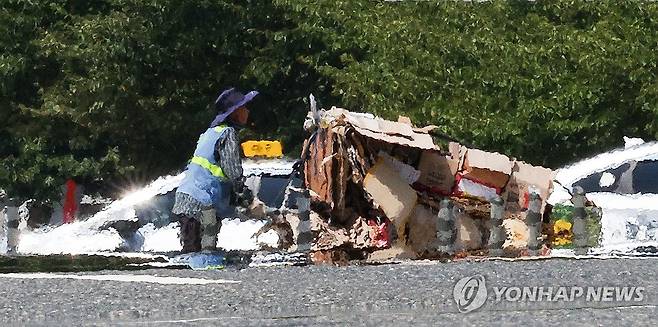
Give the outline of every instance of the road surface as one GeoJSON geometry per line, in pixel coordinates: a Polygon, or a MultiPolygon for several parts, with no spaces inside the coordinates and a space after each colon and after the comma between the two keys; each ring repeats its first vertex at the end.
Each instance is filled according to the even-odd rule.
{"type": "Polygon", "coordinates": [[[382,326],[455,324],[482,325],[556,325],[565,323],[585,325],[655,325],[658,311],[658,259],[599,259],[577,260],[553,259],[540,261],[505,262],[501,261],[471,262],[418,262],[372,266],[322,267],[318,266],[233,269],[217,271],[204,271],[153,269],[138,271],[103,271],[99,272],[0,275],[0,326],[26,325],[108,325],[131,326],[158,325],[227,326],[250,325],[365,325],[382,326]],[[524,303],[494,302],[493,286],[527,287],[540,286],[619,287],[623,286],[644,288],[641,301],[572,303],[563,301],[524,303]],[[483,306],[469,313],[460,313],[453,297],[453,287],[459,279],[478,274],[484,275],[489,294],[483,306]]]}

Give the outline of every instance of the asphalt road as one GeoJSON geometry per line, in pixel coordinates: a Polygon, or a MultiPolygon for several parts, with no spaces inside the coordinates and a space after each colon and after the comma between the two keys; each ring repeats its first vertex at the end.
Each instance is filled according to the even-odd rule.
{"type": "Polygon", "coordinates": [[[311,266],[303,267],[228,269],[220,271],[201,271],[154,269],[139,271],[105,271],[74,274],[91,278],[103,278],[113,274],[129,275],[170,276],[192,278],[232,280],[240,282],[202,285],[175,285],[140,282],[58,279],[24,279],[0,277],[0,326],[50,325],[54,326],[85,325],[122,325],[126,326],[159,325],[261,326],[266,325],[359,325],[390,326],[455,324],[464,325],[554,325],[567,323],[577,325],[655,325],[658,311],[658,259],[599,259],[577,260],[552,259],[541,261],[506,262],[501,261],[434,263],[421,262],[373,266],[328,267],[311,266]],[[496,286],[578,286],[582,287],[625,286],[645,288],[642,300],[629,302],[495,302],[492,290],[496,286]],[[458,279],[480,273],[485,276],[489,297],[482,307],[470,313],[460,313],[453,299],[453,288],[458,279]]]}

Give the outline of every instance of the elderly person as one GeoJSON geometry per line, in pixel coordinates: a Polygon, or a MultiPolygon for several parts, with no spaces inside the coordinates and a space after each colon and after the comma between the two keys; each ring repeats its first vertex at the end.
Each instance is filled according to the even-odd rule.
{"type": "Polygon", "coordinates": [[[217,218],[217,211],[221,212],[230,206],[229,201],[232,191],[236,192],[242,202],[249,202],[254,199],[244,184],[243,172],[241,164],[240,147],[236,130],[246,125],[248,121],[249,112],[245,105],[257,95],[258,91],[251,91],[245,95],[233,88],[222,92],[216,100],[214,106],[218,113],[208,129],[200,136],[193,156],[189,164],[184,178],[177,190],[173,209],[173,213],[178,216],[181,228],[179,236],[182,246],[182,253],[197,252],[201,250],[216,250],[217,236],[221,225],[217,218]]]}

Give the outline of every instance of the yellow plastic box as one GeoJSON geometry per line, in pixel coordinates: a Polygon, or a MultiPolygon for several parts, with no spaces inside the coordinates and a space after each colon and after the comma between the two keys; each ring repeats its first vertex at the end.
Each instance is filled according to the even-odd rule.
{"type": "Polygon", "coordinates": [[[246,141],[241,144],[245,157],[258,157],[277,158],[283,156],[281,143],[278,141],[268,141],[263,140],[259,141],[246,141]]]}

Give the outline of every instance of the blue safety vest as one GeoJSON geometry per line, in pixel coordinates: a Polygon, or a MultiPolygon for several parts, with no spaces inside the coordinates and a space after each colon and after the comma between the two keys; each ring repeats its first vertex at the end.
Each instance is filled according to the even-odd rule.
{"type": "Polygon", "coordinates": [[[225,125],[221,125],[206,130],[199,138],[195,152],[187,167],[186,174],[177,191],[188,194],[201,203],[206,206],[221,206],[227,198],[227,178],[220,166],[214,155],[216,143],[228,127],[225,125]]]}

